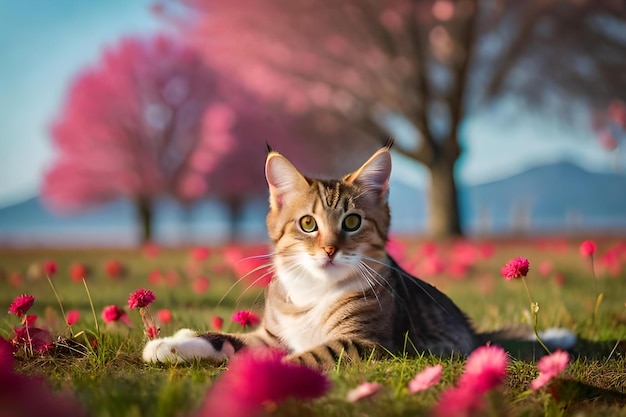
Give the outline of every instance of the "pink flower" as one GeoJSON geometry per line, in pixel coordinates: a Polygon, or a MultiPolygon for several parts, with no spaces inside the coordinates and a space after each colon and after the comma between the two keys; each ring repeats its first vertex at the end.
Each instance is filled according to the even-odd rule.
{"type": "Polygon", "coordinates": [[[49,260],[49,261],[44,262],[43,266],[43,270],[45,274],[51,277],[52,276],[58,271],[57,263],[54,261],[49,260]]]}
{"type": "Polygon", "coordinates": [[[528,273],[529,269],[529,262],[527,258],[521,257],[517,257],[508,262],[501,270],[501,273],[504,278],[508,280],[516,279],[521,277],[525,277],[528,273]]]}
{"type": "Polygon", "coordinates": [[[35,324],[37,319],[37,315],[26,315],[24,321],[24,325],[27,327],[36,325],[35,324]]]}
{"type": "Polygon", "coordinates": [[[166,309],[162,309],[157,312],[157,314],[158,320],[162,323],[166,324],[172,320],[172,314],[170,310],[166,309]]]}
{"type": "Polygon", "coordinates": [[[197,247],[192,249],[191,254],[191,258],[195,261],[200,262],[208,258],[208,257],[210,253],[209,249],[205,247],[197,247]]]}
{"type": "Polygon", "coordinates": [[[80,316],[80,312],[77,310],[70,310],[69,312],[68,310],[66,317],[67,323],[70,327],[71,326],[77,322],[79,320],[80,316]]]}
{"type": "Polygon", "coordinates": [[[431,387],[439,383],[442,373],[442,367],[441,363],[436,365],[427,367],[422,371],[415,376],[408,384],[408,388],[410,393],[415,393],[426,390],[431,387]]]}
{"type": "Polygon", "coordinates": [[[52,337],[48,331],[46,330],[34,327],[22,327],[18,328],[14,328],[15,337],[10,341],[16,348],[24,348],[22,347],[31,348],[36,353],[41,354],[46,353],[54,348],[52,337]]]}
{"type": "Polygon", "coordinates": [[[208,278],[204,277],[198,277],[193,281],[192,286],[193,291],[198,294],[202,294],[206,292],[210,286],[210,282],[208,278]]]}
{"type": "Polygon", "coordinates": [[[433,415],[439,417],[463,417],[477,415],[484,407],[484,401],[482,395],[477,395],[471,386],[458,386],[449,388],[442,392],[438,402],[433,409],[433,415]]]}
{"type": "Polygon", "coordinates": [[[374,395],[382,389],[382,385],[376,382],[364,382],[352,390],[348,391],[346,399],[350,402],[354,403],[366,398],[372,397],[374,395]]]}
{"type": "Polygon", "coordinates": [[[221,331],[222,330],[223,322],[224,322],[223,318],[219,317],[220,316],[216,316],[212,318],[212,324],[213,328],[217,331],[221,331]]]}
{"type": "Polygon", "coordinates": [[[116,260],[111,260],[107,261],[104,267],[104,272],[105,270],[106,275],[113,279],[116,279],[121,277],[124,273],[124,268],[122,264],[118,261],[116,260]]]}
{"type": "Polygon", "coordinates": [[[74,264],[70,267],[70,276],[73,281],[77,281],[78,282],[82,281],[82,279],[87,277],[88,271],[86,266],[82,264],[78,263],[74,264]]]}
{"type": "Polygon", "coordinates": [[[149,326],[146,330],[146,335],[151,339],[157,338],[159,334],[159,329],[155,326],[149,326]]]}
{"type": "Polygon", "coordinates": [[[472,386],[477,393],[484,393],[495,388],[502,384],[506,376],[506,370],[508,363],[508,357],[506,352],[499,346],[494,345],[490,346],[482,346],[474,350],[469,356],[466,363],[464,372],[458,384],[472,386]]]}
{"type": "Polygon", "coordinates": [[[35,300],[33,296],[26,294],[18,295],[10,305],[8,312],[12,314],[16,315],[21,318],[32,306],[35,300]]]}
{"type": "Polygon", "coordinates": [[[244,327],[257,325],[260,321],[259,317],[254,313],[250,311],[246,310],[241,310],[235,313],[234,313],[232,317],[232,321],[238,323],[244,327]]]}
{"type": "Polygon", "coordinates": [[[120,321],[129,326],[131,326],[131,322],[124,310],[116,305],[110,305],[103,308],[101,315],[105,323],[108,323],[120,321]]]}
{"type": "Polygon", "coordinates": [[[595,254],[596,250],[596,243],[592,240],[586,240],[581,243],[579,250],[581,255],[586,258],[592,257],[595,254]]]}
{"type": "Polygon", "coordinates": [[[142,289],[137,290],[129,296],[128,303],[130,308],[133,309],[140,308],[144,308],[154,301],[156,297],[152,291],[148,290],[142,288],[142,289]]]}
{"type": "Polygon", "coordinates": [[[327,390],[330,384],[327,378],[320,372],[294,363],[284,361],[284,352],[271,349],[256,349],[248,348],[235,355],[231,361],[228,368],[209,390],[204,403],[194,417],[205,417],[217,415],[233,417],[245,417],[258,415],[262,412],[265,406],[278,404],[290,397],[302,399],[312,399],[322,396],[327,390]]]}
{"type": "Polygon", "coordinates": [[[531,382],[531,389],[536,391],[548,383],[559,374],[565,370],[569,362],[569,354],[564,351],[558,350],[551,354],[543,357],[537,362],[537,367],[540,372],[537,378],[531,382]]]}

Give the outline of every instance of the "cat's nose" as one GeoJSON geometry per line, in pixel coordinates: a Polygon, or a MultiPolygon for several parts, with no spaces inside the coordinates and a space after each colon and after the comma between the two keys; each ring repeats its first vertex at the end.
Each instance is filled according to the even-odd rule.
{"type": "Polygon", "coordinates": [[[333,246],[325,246],[323,249],[331,260],[333,259],[336,252],[336,248],[333,246]]]}

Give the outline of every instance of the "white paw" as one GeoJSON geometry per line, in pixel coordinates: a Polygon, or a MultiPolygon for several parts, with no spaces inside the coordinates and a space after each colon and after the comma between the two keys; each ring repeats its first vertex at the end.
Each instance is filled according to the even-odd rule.
{"type": "Polygon", "coordinates": [[[145,362],[152,363],[160,362],[163,363],[174,363],[174,364],[192,361],[198,359],[212,359],[218,361],[222,361],[228,358],[227,352],[216,350],[210,342],[203,337],[199,337],[197,333],[189,329],[182,329],[170,337],[161,338],[149,341],[144,348],[142,357],[145,362]]]}

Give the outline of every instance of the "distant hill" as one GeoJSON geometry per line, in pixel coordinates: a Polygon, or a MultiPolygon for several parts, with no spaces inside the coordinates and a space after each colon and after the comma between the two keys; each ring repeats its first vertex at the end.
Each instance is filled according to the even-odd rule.
{"type": "MultiPolygon", "coordinates": [[[[603,232],[626,233],[626,175],[591,173],[571,163],[563,163],[540,166],[508,178],[479,185],[459,188],[463,227],[470,234],[544,233],[598,231],[603,232]]],[[[0,245],[71,245],[82,244],[105,245],[133,245],[139,233],[135,220],[134,208],[130,202],[121,200],[82,214],[69,217],[56,215],[48,211],[38,198],[33,198],[8,207],[0,208],[0,245]]],[[[174,245],[184,243],[215,243],[224,240],[230,233],[229,214],[218,201],[203,201],[185,209],[173,200],[163,199],[158,202],[155,211],[155,239],[161,243],[174,245]]],[[[395,182],[391,184],[390,199],[392,214],[392,232],[399,234],[425,232],[427,205],[424,190],[395,182]]],[[[266,240],[264,221],[267,210],[266,196],[251,199],[246,209],[243,223],[237,226],[239,237],[250,241],[266,240]]]]}

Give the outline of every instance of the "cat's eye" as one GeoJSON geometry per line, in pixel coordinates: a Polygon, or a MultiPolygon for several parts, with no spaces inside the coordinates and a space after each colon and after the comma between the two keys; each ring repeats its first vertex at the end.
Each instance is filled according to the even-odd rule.
{"type": "Polygon", "coordinates": [[[306,215],[301,218],[299,223],[302,230],[307,233],[311,233],[317,230],[317,225],[315,220],[312,216],[308,215],[306,215]]]}
{"type": "Polygon", "coordinates": [[[361,222],[361,216],[357,214],[350,214],[344,218],[342,225],[342,229],[349,232],[355,231],[360,228],[361,222]]]}

